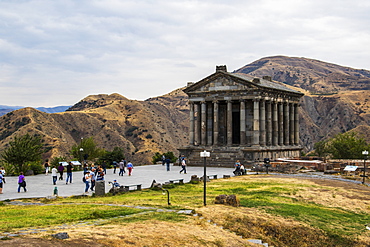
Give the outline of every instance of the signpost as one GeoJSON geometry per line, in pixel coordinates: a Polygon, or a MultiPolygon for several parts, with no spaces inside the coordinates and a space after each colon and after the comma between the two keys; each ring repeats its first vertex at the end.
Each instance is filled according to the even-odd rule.
{"type": "Polygon", "coordinates": [[[205,150],[202,152],[200,152],[200,157],[203,157],[204,159],[204,173],[203,177],[204,187],[204,206],[206,206],[206,184],[207,180],[206,169],[206,158],[209,157],[210,157],[210,152],[208,152],[205,150]]]}
{"type": "Polygon", "coordinates": [[[365,184],[365,178],[367,177],[366,174],[366,160],[369,153],[367,150],[363,150],[365,151],[362,151],[362,153],[364,156],[364,166],[363,173],[362,178],[363,176],[363,180],[362,184],[365,184]]]}

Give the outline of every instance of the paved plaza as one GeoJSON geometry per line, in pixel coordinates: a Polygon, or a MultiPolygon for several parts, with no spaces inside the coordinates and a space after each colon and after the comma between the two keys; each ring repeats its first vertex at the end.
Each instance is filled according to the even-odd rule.
{"type": "MultiPolygon", "coordinates": [[[[3,187],[3,194],[0,194],[0,201],[8,199],[12,200],[22,198],[36,198],[52,196],[56,186],[58,190],[58,195],[63,197],[75,195],[82,195],[85,188],[85,184],[82,180],[83,175],[83,171],[74,171],[72,177],[72,184],[65,184],[66,174],[64,172],[64,181],[57,180],[57,185],[53,185],[51,173],[47,175],[43,174],[32,176],[26,176],[27,187],[27,192],[23,192],[23,187],[20,193],[17,192],[18,186],[17,182],[18,176],[6,176],[6,183],[3,187]]],[[[173,166],[171,163],[170,171],[166,171],[166,166],[158,165],[135,166],[133,170],[132,176],[128,176],[127,173],[122,176],[118,176],[119,169],[117,169],[116,174],[113,174],[113,169],[108,169],[105,178],[105,189],[107,193],[111,187],[107,182],[115,180],[121,185],[127,185],[142,184],[142,188],[149,188],[154,180],[159,183],[165,183],[172,179],[184,179],[185,183],[189,182],[192,175],[203,177],[204,167],[197,167],[187,166],[187,174],[180,174],[181,166],[173,166]]],[[[218,175],[218,178],[222,178],[225,175],[233,176],[233,168],[215,167],[207,167],[207,175],[218,175]]]]}

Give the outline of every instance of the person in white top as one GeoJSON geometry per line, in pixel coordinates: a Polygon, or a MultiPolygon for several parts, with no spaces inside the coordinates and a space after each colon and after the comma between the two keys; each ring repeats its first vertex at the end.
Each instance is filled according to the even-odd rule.
{"type": "Polygon", "coordinates": [[[56,185],[57,177],[58,170],[57,170],[55,166],[54,165],[51,171],[52,175],[53,186],[54,185],[56,185]]]}
{"type": "Polygon", "coordinates": [[[85,187],[85,193],[88,193],[88,190],[90,186],[91,176],[90,172],[88,171],[86,171],[84,175],[84,181],[86,186],[85,187]]]}

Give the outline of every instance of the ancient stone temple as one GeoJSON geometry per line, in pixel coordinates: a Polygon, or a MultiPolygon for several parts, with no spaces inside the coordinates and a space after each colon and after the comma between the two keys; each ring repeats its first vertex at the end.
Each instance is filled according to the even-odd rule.
{"type": "Polygon", "coordinates": [[[285,157],[299,157],[301,148],[299,141],[299,118],[298,113],[299,101],[303,94],[272,81],[270,77],[257,78],[244,74],[227,72],[226,66],[216,66],[216,72],[196,83],[189,83],[184,92],[189,96],[190,112],[189,145],[178,150],[187,157],[189,165],[203,165],[203,160],[199,153],[205,150],[211,153],[211,157],[207,159],[207,165],[212,166],[233,166],[235,160],[239,160],[244,164],[252,164],[267,158],[273,159],[285,157]]]}

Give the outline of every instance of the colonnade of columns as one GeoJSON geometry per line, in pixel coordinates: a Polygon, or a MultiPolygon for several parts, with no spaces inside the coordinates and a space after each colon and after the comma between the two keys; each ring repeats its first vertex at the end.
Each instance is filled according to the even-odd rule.
{"type": "Polygon", "coordinates": [[[208,146],[212,145],[219,146],[232,146],[236,145],[245,146],[290,146],[299,145],[299,132],[298,103],[280,99],[279,100],[273,99],[268,100],[262,99],[242,99],[240,100],[202,101],[190,101],[190,133],[189,144],[197,146],[208,146]]]}

